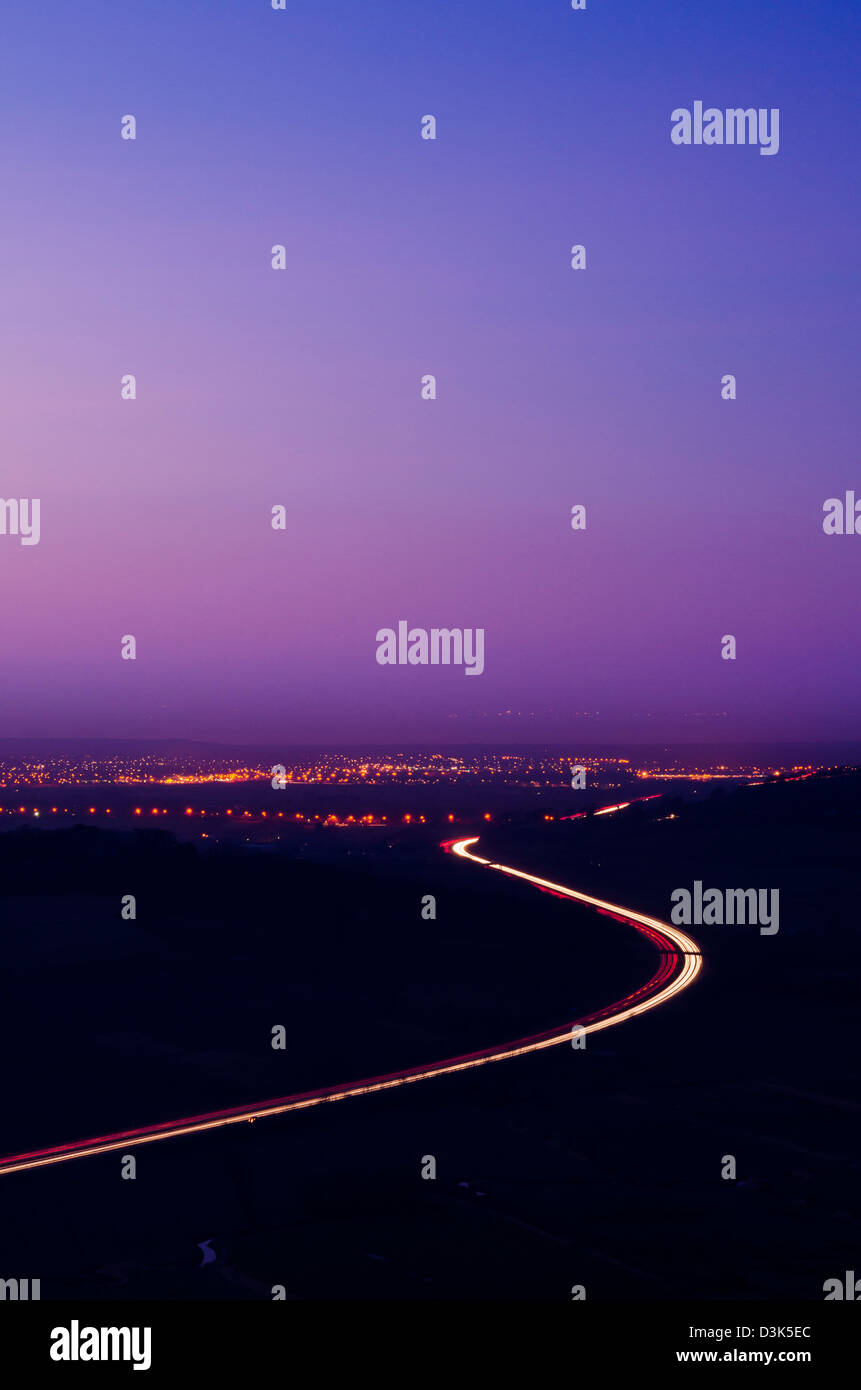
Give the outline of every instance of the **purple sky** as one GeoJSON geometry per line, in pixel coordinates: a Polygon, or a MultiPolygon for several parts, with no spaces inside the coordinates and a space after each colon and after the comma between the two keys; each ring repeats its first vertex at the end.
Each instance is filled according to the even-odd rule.
{"type": "Polygon", "coordinates": [[[1,725],[6,736],[188,737],[234,741],[500,741],[573,735],[814,739],[852,736],[861,697],[858,650],[860,536],[824,536],[822,502],[860,485],[858,348],[857,3],[625,0],[573,12],[565,0],[291,1],[283,14],[263,0],[160,0],[134,7],[84,3],[19,6],[5,20],[0,112],[3,496],[41,498],[40,544],[0,535],[1,725]],[[486,672],[377,666],[375,632],[404,618],[413,626],[484,627],[486,672]],[[670,113],[701,98],[708,105],[780,108],[780,149],[673,146],[670,113]],[[569,246],[587,245],[587,271],[569,269],[569,246]],[[422,374],[437,375],[438,400],[420,400],[422,374]],[[287,245],[287,272],[270,269],[272,244],[287,245]],[[570,530],[570,507],[587,505],[587,531],[570,530]],[[120,400],[122,374],[136,374],[138,400],[120,400]],[[720,660],[722,634],[737,636],[738,660],[720,660]],[[437,142],[419,139],[420,117],[437,117],[437,142]],[[287,531],[270,529],[272,504],[287,506],[287,531]],[[120,140],[120,118],[137,116],[137,141],[120,140]],[[737,375],[738,400],[721,400],[723,374],[737,375]],[[137,637],[137,661],[119,659],[124,633],[137,637]]]}

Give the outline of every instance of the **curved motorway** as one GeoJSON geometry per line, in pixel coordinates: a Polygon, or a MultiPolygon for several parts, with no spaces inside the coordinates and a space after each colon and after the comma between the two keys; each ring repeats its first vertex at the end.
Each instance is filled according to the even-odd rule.
{"type": "Polygon", "coordinates": [[[646,936],[659,952],[660,963],[652,979],[620,1001],[551,1030],[475,1052],[383,1075],[258,1103],[119,1132],[0,1159],[0,1175],[53,1165],[122,1149],[263,1118],[381,1091],[527,1054],[570,1042],[574,1027],[586,1034],[608,1028],[667,1003],[694,982],[702,967],[701,953],[695,941],[676,927],[646,915],[479,856],[471,850],[478,842],[478,836],[447,842],[442,848],[472,863],[522,880],[543,890],[573,900],[631,926],[646,936]]]}

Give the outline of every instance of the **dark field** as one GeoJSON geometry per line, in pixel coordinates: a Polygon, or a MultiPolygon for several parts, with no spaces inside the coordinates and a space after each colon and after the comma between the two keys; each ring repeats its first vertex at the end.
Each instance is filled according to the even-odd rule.
{"type": "MultiPolygon", "coordinates": [[[[846,774],[730,791],[692,804],[669,798],[596,820],[476,824],[481,853],[669,920],[671,890],[692,885],[779,888],[780,933],[766,938],[753,927],[689,927],[704,951],[705,971],[688,992],[653,1013],[589,1037],[585,1052],[564,1045],[532,1056],[309,1111],[138,1148],[136,1181],[122,1181],[119,1153],[0,1178],[3,1267],[42,1280],[42,1297],[268,1298],[275,1283],[297,1298],[569,1298],[572,1284],[585,1284],[589,1298],[822,1298],[823,1281],[859,1266],[857,994],[859,943],[856,905],[861,776],[846,774]],[[421,1180],[424,1155],[437,1158],[437,1181],[421,1180]],[[736,1156],[737,1180],[721,1179],[722,1158],[736,1156]],[[211,1240],[216,1260],[201,1266],[203,1240],[211,1240]]],[[[438,827],[328,832],[299,860],[300,840],[267,849],[197,848],[155,831],[117,833],[92,827],[2,835],[2,1154],[389,1071],[549,1028],[624,996],[654,972],[655,950],[629,927],[442,853],[438,827]],[[137,920],[120,919],[120,898],[136,895],[137,920]],[[436,895],[437,920],[421,920],[421,898],[436,895]],[[286,1052],[269,1046],[275,1024],[286,1026],[286,1052]]]]}

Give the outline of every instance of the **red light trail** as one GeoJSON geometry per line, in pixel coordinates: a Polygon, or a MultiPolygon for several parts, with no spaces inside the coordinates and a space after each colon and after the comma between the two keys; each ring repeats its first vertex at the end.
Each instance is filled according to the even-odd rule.
{"type": "Polygon", "coordinates": [[[382,1091],[508,1059],[570,1042],[574,1027],[586,1034],[612,1027],[669,1001],[692,983],[703,967],[697,942],[678,929],[659,920],[471,853],[469,847],[477,844],[478,836],[449,841],[441,847],[461,858],[532,884],[541,890],[593,907],[597,912],[632,926],[648,938],[660,954],[660,965],[651,980],[621,1000],[555,1029],[467,1054],[371,1078],[300,1093],[265,1102],[222,1110],[0,1158],[0,1175],[53,1165],[76,1159],[255,1120],[382,1091]]]}

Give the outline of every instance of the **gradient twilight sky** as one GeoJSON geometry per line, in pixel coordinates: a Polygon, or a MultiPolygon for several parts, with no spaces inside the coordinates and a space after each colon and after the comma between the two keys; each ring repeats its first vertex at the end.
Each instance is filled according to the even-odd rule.
{"type": "Polygon", "coordinates": [[[861,10],[856,0],[591,0],[581,13],[564,0],[289,0],[283,13],[264,0],[12,1],[5,11],[0,71],[2,496],[40,497],[42,539],[36,547],[0,536],[1,727],[5,736],[189,737],[244,742],[512,741],[570,735],[813,739],[854,735],[861,694],[858,648],[861,536],[825,537],[822,502],[860,485],[859,410],[857,85],[861,10]],[[462,669],[378,667],[374,633],[403,617],[414,626],[485,627],[486,674],[466,679],[462,669]],[[780,153],[767,159],[752,147],[677,148],[669,141],[672,109],[705,105],[780,108],[780,153]],[[570,531],[571,505],[587,504],[588,530],[570,531]],[[572,243],[587,245],[587,271],[569,269],[572,243]],[[437,375],[438,400],[420,400],[422,374],[437,375]],[[287,272],[270,269],[272,244],[287,245],[287,272]],[[720,660],[722,634],[738,637],[738,660],[720,660]],[[120,400],[122,374],[136,374],[138,400],[120,400]],[[438,118],[437,142],[420,140],[421,116],[438,118]],[[737,375],[738,400],[721,401],[720,378],[737,375]],[[287,531],[270,529],[272,504],[287,506],[287,531]],[[137,636],[137,661],[119,659],[124,633],[137,636]],[[135,114],[137,141],[120,140],[120,119],[135,114]]]}

